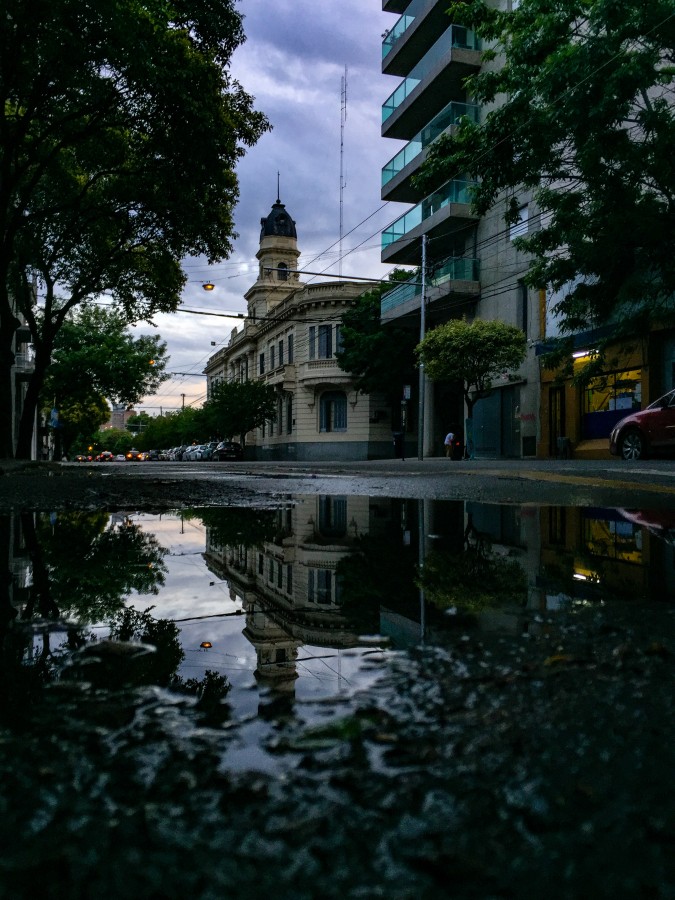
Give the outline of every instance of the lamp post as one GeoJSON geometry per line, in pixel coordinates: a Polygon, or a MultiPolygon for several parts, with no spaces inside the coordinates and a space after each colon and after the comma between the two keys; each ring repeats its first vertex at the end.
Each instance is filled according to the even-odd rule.
{"type": "MultiPolygon", "coordinates": [[[[424,362],[420,358],[419,373],[419,393],[418,416],[418,460],[424,459],[425,399],[425,373],[424,362]]],[[[426,328],[426,300],[425,296],[426,288],[426,250],[427,236],[425,233],[422,237],[422,246],[420,318],[420,343],[424,340],[426,328]]]]}

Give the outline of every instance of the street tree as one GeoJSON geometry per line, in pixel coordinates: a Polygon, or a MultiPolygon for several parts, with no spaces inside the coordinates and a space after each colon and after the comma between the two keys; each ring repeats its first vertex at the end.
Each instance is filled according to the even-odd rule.
{"type": "Polygon", "coordinates": [[[275,419],[277,414],[277,395],[274,389],[262,381],[251,380],[240,382],[222,382],[212,387],[210,396],[201,410],[203,426],[210,435],[218,435],[227,441],[239,436],[244,446],[246,434],[266,422],[275,419]]]}
{"type": "Polygon", "coordinates": [[[96,449],[97,453],[104,450],[109,451],[116,455],[119,454],[126,454],[134,445],[134,436],[125,428],[113,428],[95,431],[91,437],[90,443],[96,449]]]}
{"type": "Polygon", "coordinates": [[[166,346],[156,334],[134,337],[125,324],[124,317],[114,311],[98,307],[85,307],[68,317],[57,334],[51,363],[44,378],[42,406],[48,409],[54,407],[58,410],[58,427],[55,433],[58,457],[62,447],[66,453],[77,435],[88,441],[109,415],[107,400],[116,403],[133,403],[153,392],[166,378],[166,346]]]}
{"type": "Polygon", "coordinates": [[[70,456],[72,451],[85,453],[90,445],[97,453],[99,448],[95,445],[94,436],[101,425],[109,419],[111,411],[105,399],[101,395],[94,394],[89,398],[72,401],[67,400],[60,406],[59,413],[58,426],[55,430],[54,439],[54,459],[61,459],[62,455],[70,456]]]}
{"type": "Polygon", "coordinates": [[[70,0],[7,0],[0,26],[0,96],[3,111],[0,160],[0,459],[13,455],[11,371],[13,339],[22,315],[28,323],[35,352],[35,375],[29,383],[15,451],[20,458],[29,454],[34,413],[58,333],[70,310],[102,295],[108,296],[130,323],[149,319],[155,312],[176,310],[185,279],[180,260],[201,254],[211,263],[229,256],[233,234],[233,209],[239,193],[234,164],[267,127],[265,117],[253,109],[252,100],[228,71],[231,55],[244,38],[241,15],[232,0],[196,4],[183,0],[122,0],[112,6],[100,0],[74,6],[70,0]]]}
{"type": "Polygon", "coordinates": [[[134,335],[127,326],[125,317],[118,312],[98,306],[87,306],[73,312],[64,322],[56,336],[51,364],[47,370],[42,391],[43,406],[57,408],[59,415],[59,435],[69,433],[72,439],[78,432],[88,437],[108,418],[109,412],[106,401],[131,405],[155,391],[169,377],[165,372],[167,363],[166,344],[158,335],[134,335]],[[98,411],[96,421],[84,413],[98,411]],[[87,430],[85,422],[92,426],[87,430]]]}
{"type": "Polygon", "coordinates": [[[467,443],[472,454],[472,433],[474,405],[489,394],[495,377],[504,374],[508,375],[523,362],[526,352],[526,341],[524,333],[520,329],[497,320],[491,321],[477,319],[470,323],[463,319],[453,319],[431,330],[417,346],[416,352],[429,378],[434,381],[458,382],[461,386],[467,411],[466,434],[467,443]]]}
{"type": "Polygon", "coordinates": [[[336,355],[342,369],[354,376],[356,389],[365,393],[382,392],[392,406],[397,408],[402,395],[402,386],[414,382],[416,367],[414,351],[418,338],[415,331],[395,323],[381,324],[381,296],[396,287],[397,283],[410,279],[410,271],[394,270],[389,277],[391,283],[385,283],[367,291],[357,298],[353,306],[343,313],[341,327],[341,346],[336,355]]]}
{"type": "Polygon", "coordinates": [[[652,326],[675,323],[675,215],[675,170],[672,159],[675,131],[673,84],[675,77],[675,18],[671,0],[572,0],[560,4],[544,0],[522,0],[513,11],[501,11],[479,0],[453,3],[448,12],[454,21],[474,29],[488,49],[483,59],[497,61],[466,81],[467,92],[484,108],[494,105],[478,125],[465,118],[455,133],[442,136],[431,146],[420,183],[427,190],[462,173],[478,180],[473,193],[474,210],[481,215],[501,205],[507,226],[522,221],[525,204],[533,200],[536,226],[516,240],[516,246],[533,256],[527,280],[532,287],[553,289],[560,298],[554,305],[564,337],[582,329],[613,324],[615,337],[644,335],[652,326]]]}
{"type": "Polygon", "coordinates": [[[191,407],[186,407],[180,410],[166,413],[163,415],[150,417],[138,438],[139,449],[168,448],[207,438],[202,421],[202,410],[191,407]]]}

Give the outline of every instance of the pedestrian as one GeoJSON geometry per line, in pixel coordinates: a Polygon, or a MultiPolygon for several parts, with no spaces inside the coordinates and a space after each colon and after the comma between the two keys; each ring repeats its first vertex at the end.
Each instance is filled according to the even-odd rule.
{"type": "Polygon", "coordinates": [[[454,437],[454,433],[451,429],[446,436],[444,440],[445,452],[445,456],[448,458],[452,458],[453,452],[454,437]]]}

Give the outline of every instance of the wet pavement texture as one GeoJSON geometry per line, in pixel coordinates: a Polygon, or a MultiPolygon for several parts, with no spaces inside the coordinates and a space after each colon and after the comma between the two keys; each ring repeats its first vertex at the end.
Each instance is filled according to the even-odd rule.
{"type": "Polygon", "coordinates": [[[650,507],[585,505],[504,504],[316,491],[255,493],[238,485],[229,507],[176,505],[171,512],[128,509],[28,509],[0,514],[0,543],[10,578],[3,581],[0,646],[4,687],[0,707],[1,807],[0,898],[34,895],[36,872],[45,897],[387,897],[675,897],[674,707],[675,623],[675,516],[666,500],[650,507]]]}

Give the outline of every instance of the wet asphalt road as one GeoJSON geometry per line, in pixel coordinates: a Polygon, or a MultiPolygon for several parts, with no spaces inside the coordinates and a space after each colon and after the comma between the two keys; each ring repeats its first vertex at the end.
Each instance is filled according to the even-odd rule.
{"type": "Polygon", "coordinates": [[[450,461],[443,458],[295,463],[289,462],[178,463],[158,462],[95,464],[60,464],[63,473],[86,469],[91,476],[101,475],[104,481],[153,484],[156,490],[188,489],[191,484],[203,491],[207,483],[212,491],[215,502],[229,491],[242,490],[266,497],[292,493],[367,495],[438,499],[465,499],[490,502],[590,506],[619,506],[648,509],[675,508],[675,460],[652,460],[633,462],[618,460],[490,460],[450,461]]]}

